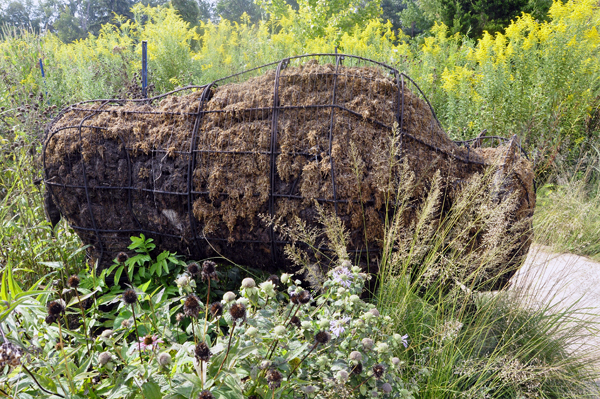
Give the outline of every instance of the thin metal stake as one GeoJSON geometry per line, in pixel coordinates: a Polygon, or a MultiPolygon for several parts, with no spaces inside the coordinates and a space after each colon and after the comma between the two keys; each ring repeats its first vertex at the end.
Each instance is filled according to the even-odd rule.
{"type": "Polygon", "coordinates": [[[147,41],[142,41],[142,94],[144,98],[147,98],[147,41]]]}
{"type": "Polygon", "coordinates": [[[44,85],[46,88],[46,97],[48,104],[49,102],[48,98],[47,83],[45,78],[45,74],[43,66],[43,62],[41,58],[39,60],[39,64],[41,72],[42,77],[44,81],[44,85]]]}

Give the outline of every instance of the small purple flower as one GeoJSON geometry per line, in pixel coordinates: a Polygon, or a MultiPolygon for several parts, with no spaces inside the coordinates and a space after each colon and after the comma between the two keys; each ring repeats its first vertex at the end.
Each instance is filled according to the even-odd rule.
{"type": "Polygon", "coordinates": [[[330,322],[330,330],[331,332],[336,338],[340,336],[340,334],[344,332],[345,330],[346,329],[342,326],[345,324],[352,318],[349,317],[344,317],[344,318],[330,322]]]}
{"type": "Polygon", "coordinates": [[[333,279],[335,282],[346,288],[350,287],[353,276],[349,269],[345,267],[339,267],[335,269],[334,269],[332,273],[333,279]]]}
{"type": "Polygon", "coordinates": [[[406,334],[401,337],[401,342],[405,348],[408,348],[408,336],[409,338],[408,334],[406,334]]]}

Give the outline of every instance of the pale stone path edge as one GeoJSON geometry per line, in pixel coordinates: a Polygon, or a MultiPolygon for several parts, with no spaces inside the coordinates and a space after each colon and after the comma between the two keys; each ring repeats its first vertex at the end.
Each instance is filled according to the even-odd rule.
{"type": "MultiPolygon", "coordinates": [[[[600,330],[600,264],[588,258],[568,253],[561,254],[553,253],[550,248],[537,245],[532,245],[524,264],[511,280],[510,290],[521,290],[531,302],[551,307],[557,311],[570,310],[578,312],[578,317],[591,321],[592,328],[600,330]]],[[[574,338],[574,351],[580,351],[585,354],[589,353],[600,354],[600,335],[595,331],[579,340],[574,338]]],[[[590,361],[592,366],[600,369],[599,356],[592,355],[590,361]]],[[[600,380],[596,383],[600,386],[600,380]]]]}

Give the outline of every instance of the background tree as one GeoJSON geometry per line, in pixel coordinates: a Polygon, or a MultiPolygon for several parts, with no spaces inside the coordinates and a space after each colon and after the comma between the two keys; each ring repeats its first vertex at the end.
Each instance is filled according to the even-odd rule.
{"type": "Polygon", "coordinates": [[[407,7],[403,0],[381,0],[380,6],[381,6],[382,13],[381,17],[384,22],[390,21],[393,25],[393,29],[397,31],[402,28],[401,19],[401,12],[407,7]]]}
{"type": "Polygon", "coordinates": [[[216,15],[231,21],[239,21],[243,13],[246,13],[250,18],[251,23],[256,23],[262,18],[262,9],[252,0],[218,0],[215,7],[216,15]]]}
{"type": "Polygon", "coordinates": [[[553,0],[403,0],[407,8],[401,12],[401,22],[406,33],[411,34],[410,30],[421,32],[430,28],[434,21],[442,22],[448,26],[451,34],[459,32],[478,39],[485,31],[492,33],[504,30],[509,23],[523,12],[530,13],[537,19],[542,20],[547,18],[547,13],[553,0]]]}
{"type": "Polygon", "coordinates": [[[130,19],[133,15],[130,10],[134,3],[133,0],[45,0],[40,5],[40,10],[44,17],[42,24],[50,30],[56,33],[60,39],[66,42],[70,42],[85,37],[89,34],[97,35],[100,30],[102,25],[114,21],[114,15],[120,15],[130,19]]]}
{"type": "Polygon", "coordinates": [[[39,31],[41,19],[41,16],[39,11],[39,7],[36,7],[32,0],[26,0],[22,1],[12,1],[0,2],[0,25],[8,27],[13,27],[19,29],[32,29],[35,31],[39,31]]]}
{"type": "Polygon", "coordinates": [[[171,0],[170,5],[176,9],[183,20],[187,22],[192,26],[198,26],[200,21],[206,22],[212,18],[212,4],[207,1],[199,0],[171,0]]]}

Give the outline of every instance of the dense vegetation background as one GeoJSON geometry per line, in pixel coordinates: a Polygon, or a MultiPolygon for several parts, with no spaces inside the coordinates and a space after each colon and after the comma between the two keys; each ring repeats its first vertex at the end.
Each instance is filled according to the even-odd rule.
{"type": "MultiPolygon", "coordinates": [[[[204,84],[224,76],[296,54],[339,51],[386,62],[411,76],[426,93],[447,133],[455,140],[473,138],[486,128],[489,135],[509,137],[516,134],[534,163],[538,185],[538,205],[534,221],[535,241],[558,249],[596,257],[600,254],[600,191],[598,187],[600,144],[600,32],[600,10],[595,0],[560,1],[536,0],[486,1],[406,0],[296,0],[220,0],[215,3],[190,0],[135,2],[124,0],[0,1],[0,214],[0,325],[11,343],[30,351],[33,374],[6,365],[7,374],[0,378],[0,392],[35,398],[51,392],[86,398],[91,389],[103,397],[191,397],[207,387],[196,376],[192,341],[198,338],[189,319],[180,325],[175,316],[189,292],[218,301],[225,290],[237,290],[243,274],[266,277],[248,268],[219,268],[220,283],[209,291],[204,281],[196,286],[181,257],[166,252],[155,258],[149,241],[134,237],[132,245],[138,255],[112,268],[138,288],[139,299],[108,310],[104,305],[118,303],[123,288],[107,283],[86,261],[80,241],[64,222],[52,227],[43,217],[40,150],[44,127],[66,104],[96,98],[139,97],[142,40],[148,41],[150,81],[154,94],[190,84],[204,84]],[[64,334],[54,320],[44,323],[47,302],[65,297],[69,315],[82,314],[83,324],[64,334]],[[158,364],[158,350],[142,355],[138,339],[157,340],[164,337],[169,364],[158,364]],[[81,286],[72,287],[70,275],[79,275],[81,286]],[[99,356],[113,350],[112,364],[99,356]],[[148,272],[133,276],[134,267],[148,272]],[[172,381],[183,391],[171,390],[172,381]]],[[[572,356],[574,339],[597,332],[596,326],[579,322],[572,314],[541,306],[531,311],[517,293],[477,296],[467,287],[456,286],[448,292],[434,288],[427,290],[406,280],[414,261],[437,273],[442,254],[451,265],[464,261],[460,252],[447,252],[442,230],[427,235],[428,242],[416,242],[401,257],[391,251],[381,260],[384,282],[368,307],[377,306],[386,319],[378,319],[378,338],[393,345],[393,354],[381,349],[376,356],[393,355],[401,364],[397,382],[406,383],[402,398],[502,397],[586,397],[599,373],[586,358],[572,356]]],[[[263,357],[281,340],[305,339],[286,327],[280,336],[266,320],[254,344],[263,357]]],[[[239,295],[275,313],[281,312],[265,285],[260,291],[239,289],[239,295]]],[[[226,386],[242,387],[245,376],[232,365],[226,386]]],[[[223,337],[231,330],[213,315],[209,324],[223,337]]],[[[308,361],[322,374],[332,371],[309,357],[308,361]]],[[[347,360],[348,345],[363,345],[350,337],[340,356],[347,360]]],[[[387,237],[387,248],[398,247],[393,230],[387,237]]],[[[279,397],[263,377],[263,393],[279,397]]],[[[373,381],[369,389],[385,394],[382,382],[373,381]]],[[[219,385],[214,396],[235,397],[239,392],[224,394],[219,385]]],[[[371,320],[359,310],[352,318],[371,320]]],[[[311,339],[315,325],[305,330],[311,339]]],[[[300,382],[289,380],[290,391],[300,382]]],[[[423,226],[432,215],[423,214],[423,226]]],[[[209,313],[203,312],[205,330],[209,313]]],[[[450,219],[444,228],[455,228],[450,219]]]]}

